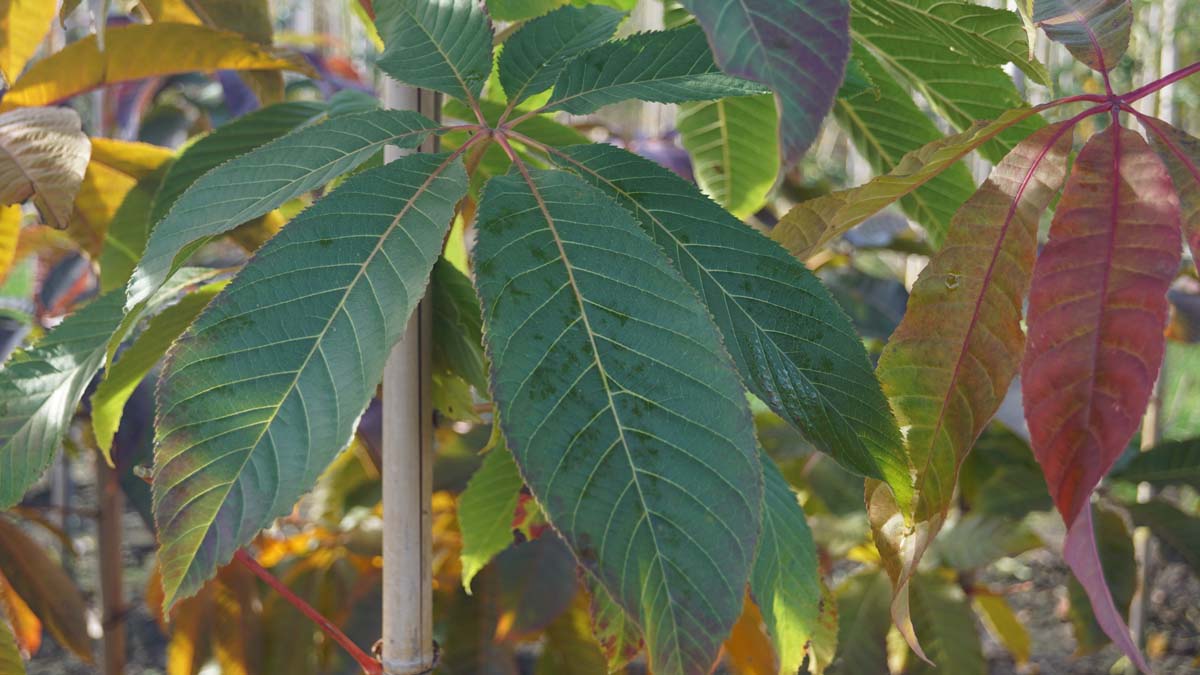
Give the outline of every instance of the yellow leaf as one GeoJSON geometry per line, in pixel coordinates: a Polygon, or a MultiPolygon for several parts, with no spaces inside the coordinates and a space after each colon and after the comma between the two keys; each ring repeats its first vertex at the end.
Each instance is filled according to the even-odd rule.
{"type": "Polygon", "coordinates": [[[16,259],[16,253],[21,227],[22,213],[20,205],[10,205],[8,206],[0,206],[0,284],[6,279],[16,259]]]}
{"type": "Polygon", "coordinates": [[[91,160],[105,165],[139,180],[155,170],[174,154],[170,149],[152,144],[103,138],[93,138],[91,160]]]}
{"type": "Polygon", "coordinates": [[[230,238],[249,253],[257,250],[271,238],[280,231],[287,222],[278,209],[259,218],[239,226],[230,233],[230,238]]]}
{"type": "Polygon", "coordinates": [[[60,229],[65,228],[71,214],[71,208],[83,177],[89,154],[89,141],[82,132],[80,119],[74,111],[63,108],[37,108],[0,114],[0,205],[19,203],[33,197],[46,223],[60,229]]]}
{"type": "Polygon", "coordinates": [[[1030,636],[1015,614],[1004,596],[982,593],[974,596],[974,603],[988,630],[1013,656],[1019,665],[1025,663],[1030,659],[1031,645],[1030,636]]]}
{"type": "Polygon", "coordinates": [[[206,588],[195,596],[179,603],[171,618],[171,636],[166,649],[166,671],[168,675],[192,675],[198,672],[207,660],[208,650],[206,629],[212,625],[214,608],[211,590],[206,588]]]}
{"type": "Polygon", "coordinates": [[[1009,128],[1038,113],[1041,108],[1023,108],[1009,111],[994,122],[978,122],[966,131],[939,139],[905,155],[893,170],[857,187],[828,194],[796,205],[771,232],[771,236],[798,258],[807,259],[820,249],[869,217],[903,197],[955,164],[969,153],[1009,128]]]}
{"type": "Polygon", "coordinates": [[[149,17],[153,22],[176,23],[195,25],[202,25],[200,18],[192,11],[184,0],[141,0],[141,5],[149,15],[149,17]]]}
{"type": "Polygon", "coordinates": [[[55,3],[50,0],[0,0],[0,74],[5,82],[10,84],[19,77],[29,59],[33,57],[52,24],[55,14],[55,3]]]}
{"type": "Polygon", "coordinates": [[[45,105],[106,85],[129,80],[196,71],[233,70],[295,70],[312,74],[311,68],[300,59],[278,54],[237,34],[201,26],[169,23],[113,27],[106,34],[104,51],[100,50],[95,36],[86,37],[71,44],[59,52],[38,62],[16,81],[0,105],[0,111],[26,106],[45,105]]]}
{"type": "Polygon", "coordinates": [[[93,256],[98,255],[103,246],[109,224],[127,194],[139,180],[157,168],[173,154],[170,150],[149,144],[100,138],[94,138],[92,155],[75,202],[75,211],[68,228],[69,235],[86,251],[93,256]]]}

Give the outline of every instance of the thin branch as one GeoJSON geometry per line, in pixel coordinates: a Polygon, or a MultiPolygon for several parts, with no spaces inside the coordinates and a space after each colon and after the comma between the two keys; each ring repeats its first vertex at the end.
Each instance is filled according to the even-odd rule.
{"type": "Polygon", "coordinates": [[[1111,102],[1110,98],[1106,96],[1097,94],[1081,94],[1057,99],[1035,106],[1038,110],[1042,110],[1078,102],[1107,103],[1111,102]]]}
{"type": "Polygon", "coordinates": [[[234,558],[304,615],[312,621],[332,640],[344,649],[358,664],[367,675],[383,675],[382,665],[358,646],[336,626],[279,580],[243,549],[239,549],[235,554],[234,558]]]}
{"type": "Polygon", "coordinates": [[[1117,97],[1122,103],[1132,103],[1174,83],[1200,72],[1200,62],[1197,62],[1178,70],[1144,86],[1117,97]]]}

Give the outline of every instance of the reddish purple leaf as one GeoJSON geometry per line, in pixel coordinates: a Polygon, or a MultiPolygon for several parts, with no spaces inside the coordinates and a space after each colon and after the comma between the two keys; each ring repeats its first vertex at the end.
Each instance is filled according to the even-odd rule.
{"type": "Polygon", "coordinates": [[[822,121],[831,109],[839,86],[843,79],[850,50],[849,22],[850,6],[845,0],[683,0],[682,4],[693,14],[708,34],[715,60],[726,73],[765,84],[777,94],[780,114],[780,135],[784,162],[791,165],[800,159],[816,137],[822,121]]]}
{"type": "Polygon", "coordinates": [[[1034,453],[1041,464],[1052,496],[1069,529],[1063,556],[1087,591],[1101,627],[1143,670],[1147,669],[1103,580],[1088,504],[1093,489],[1119,456],[1138,427],[1162,361],[1168,304],[1165,295],[1180,263],[1179,202],[1166,168],[1142,138],[1130,130],[1110,128],[1092,138],[1079,155],[1052,223],[1049,240],[1035,266],[1029,301],[1027,349],[1022,370],[1023,397],[1034,453]]]}
{"type": "Polygon", "coordinates": [[[1200,270],[1200,140],[1181,130],[1160,120],[1138,115],[1143,124],[1150,132],[1150,139],[1155,150],[1168,168],[1181,201],[1183,230],[1199,272],[1200,270]]]}

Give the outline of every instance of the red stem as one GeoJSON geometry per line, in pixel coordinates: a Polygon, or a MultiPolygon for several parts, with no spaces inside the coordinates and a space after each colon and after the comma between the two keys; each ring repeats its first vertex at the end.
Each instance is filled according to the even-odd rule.
{"type": "Polygon", "coordinates": [[[1174,72],[1144,86],[1124,94],[1118,97],[1122,103],[1131,103],[1145,97],[1150,94],[1200,71],[1200,62],[1197,62],[1174,72]]]}
{"type": "Polygon", "coordinates": [[[362,7],[368,16],[373,22],[376,18],[372,3],[372,0],[359,0],[359,3],[362,7]]]}
{"type": "Polygon", "coordinates": [[[312,621],[331,639],[343,648],[359,665],[367,675],[383,675],[383,669],[380,663],[361,649],[336,626],[259,564],[257,560],[243,549],[239,549],[235,554],[234,558],[253,573],[299,611],[312,621]]]}
{"type": "Polygon", "coordinates": [[[1043,104],[1036,106],[1039,110],[1078,102],[1109,103],[1110,99],[1106,96],[1095,94],[1081,94],[1053,100],[1043,104]]]}

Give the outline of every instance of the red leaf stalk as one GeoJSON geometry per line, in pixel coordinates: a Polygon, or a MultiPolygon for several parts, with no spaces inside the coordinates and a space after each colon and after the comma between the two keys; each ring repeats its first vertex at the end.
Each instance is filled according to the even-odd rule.
{"type": "Polygon", "coordinates": [[[235,559],[253,573],[299,611],[312,621],[331,639],[344,649],[359,665],[367,675],[383,675],[382,665],[359,647],[335,625],[309,604],[294,593],[260,564],[242,548],[235,553],[235,559]]]}

